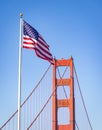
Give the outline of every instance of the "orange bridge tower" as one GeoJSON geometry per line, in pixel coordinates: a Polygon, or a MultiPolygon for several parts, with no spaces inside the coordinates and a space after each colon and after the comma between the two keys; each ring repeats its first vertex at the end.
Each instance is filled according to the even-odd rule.
{"type": "MultiPolygon", "coordinates": [[[[52,90],[54,93],[52,99],[52,130],[75,130],[75,112],[74,97],[74,87],[73,72],[73,59],[72,57],[69,59],[64,59],[58,60],[54,59],[53,72],[53,83],[52,90]],[[58,121],[58,109],[61,108],[68,108],[69,112],[69,114],[65,116],[69,116],[67,117],[69,118],[69,122],[65,124],[59,124],[58,121]],[[60,86],[64,87],[65,86],[69,87],[70,95],[69,93],[69,98],[63,99],[58,99],[57,96],[57,90],[59,86],[60,88],[60,86]],[[67,78],[60,77],[62,78],[57,78],[57,74],[56,71],[57,67],[69,67],[69,77],[67,78]]],[[[62,114],[62,119],[63,117],[63,116],[62,114]]],[[[65,115],[65,112],[64,114],[65,115]]]]}

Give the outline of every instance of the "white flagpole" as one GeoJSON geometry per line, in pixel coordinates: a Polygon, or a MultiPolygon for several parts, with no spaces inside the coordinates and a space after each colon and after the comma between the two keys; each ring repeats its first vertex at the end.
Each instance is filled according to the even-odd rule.
{"type": "Polygon", "coordinates": [[[21,107],[20,109],[21,103],[21,74],[22,60],[22,45],[23,39],[22,41],[23,35],[23,23],[22,16],[23,16],[21,12],[20,14],[20,35],[19,48],[19,63],[18,76],[18,130],[21,130],[21,107]]]}

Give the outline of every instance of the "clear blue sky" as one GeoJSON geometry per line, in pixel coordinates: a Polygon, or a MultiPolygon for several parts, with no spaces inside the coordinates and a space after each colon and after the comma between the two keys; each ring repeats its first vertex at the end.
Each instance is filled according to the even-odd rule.
{"type": "MultiPolygon", "coordinates": [[[[93,130],[98,130],[102,129],[102,117],[101,119],[102,111],[102,68],[101,70],[102,64],[102,1],[100,0],[50,0],[9,0],[11,1],[6,0],[2,0],[0,4],[0,64],[0,125],[7,120],[10,115],[17,109],[17,95],[18,73],[18,59],[19,37],[19,15],[21,11],[25,20],[39,31],[50,46],[51,53],[58,59],[62,58],[69,58],[72,54],[74,61],[78,75],[81,88],[85,101],[85,102],[93,128],[93,130]]],[[[41,76],[45,70],[49,63],[38,58],[36,56],[33,51],[23,50],[23,72],[22,101],[26,97],[33,88],[34,82],[36,83],[41,76]],[[43,69],[40,67],[43,63],[43,69]]]]}

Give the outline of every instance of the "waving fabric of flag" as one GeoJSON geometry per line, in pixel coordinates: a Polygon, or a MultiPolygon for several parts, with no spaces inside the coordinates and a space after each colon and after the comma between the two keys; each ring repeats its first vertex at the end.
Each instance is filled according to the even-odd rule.
{"type": "Polygon", "coordinates": [[[23,20],[23,48],[31,49],[35,50],[36,55],[41,58],[45,60],[48,60],[52,65],[53,63],[53,57],[49,50],[49,46],[42,37],[37,31],[37,30],[33,28],[33,27],[23,20]]]}

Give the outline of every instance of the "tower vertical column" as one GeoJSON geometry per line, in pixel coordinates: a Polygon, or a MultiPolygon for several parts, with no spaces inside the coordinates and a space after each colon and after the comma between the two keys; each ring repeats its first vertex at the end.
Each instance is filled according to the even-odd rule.
{"type": "Polygon", "coordinates": [[[52,85],[53,83],[52,89],[54,93],[53,92],[52,101],[52,130],[57,130],[57,100],[56,87],[56,60],[54,60],[53,71],[53,78],[52,85]]]}
{"type": "MultiPolygon", "coordinates": [[[[52,99],[52,130],[75,130],[75,112],[74,108],[75,110],[74,99],[74,88],[73,73],[73,59],[72,57],[69,59],[64,59],[58,60],[54,60],[53,73],[53,85],[52,90],[54,93],[52,99]],[[57,112],[58,114],[58,108],[60,108],[60,107],[64,108],[65,107],[69,109],[69,115],[65,115],[68,116],[69,116],[70,121],[69,122],[68,124],[58,124],[58,117],[57,112]],[[57,87],[59,86],[63,86],[61,87],[68,86],[70,90],[70,97],[67,99],[68,98],[64,99],[57,99],[57,87]],[[68,66],[70,70],[69,75],[71,75],[67,78],[63,78],[63,77],[58,79],[56,76],[56,68],[61,66],[68,66]]],[[[63,118],[63,115],[62,116],[63,118]]]]}

